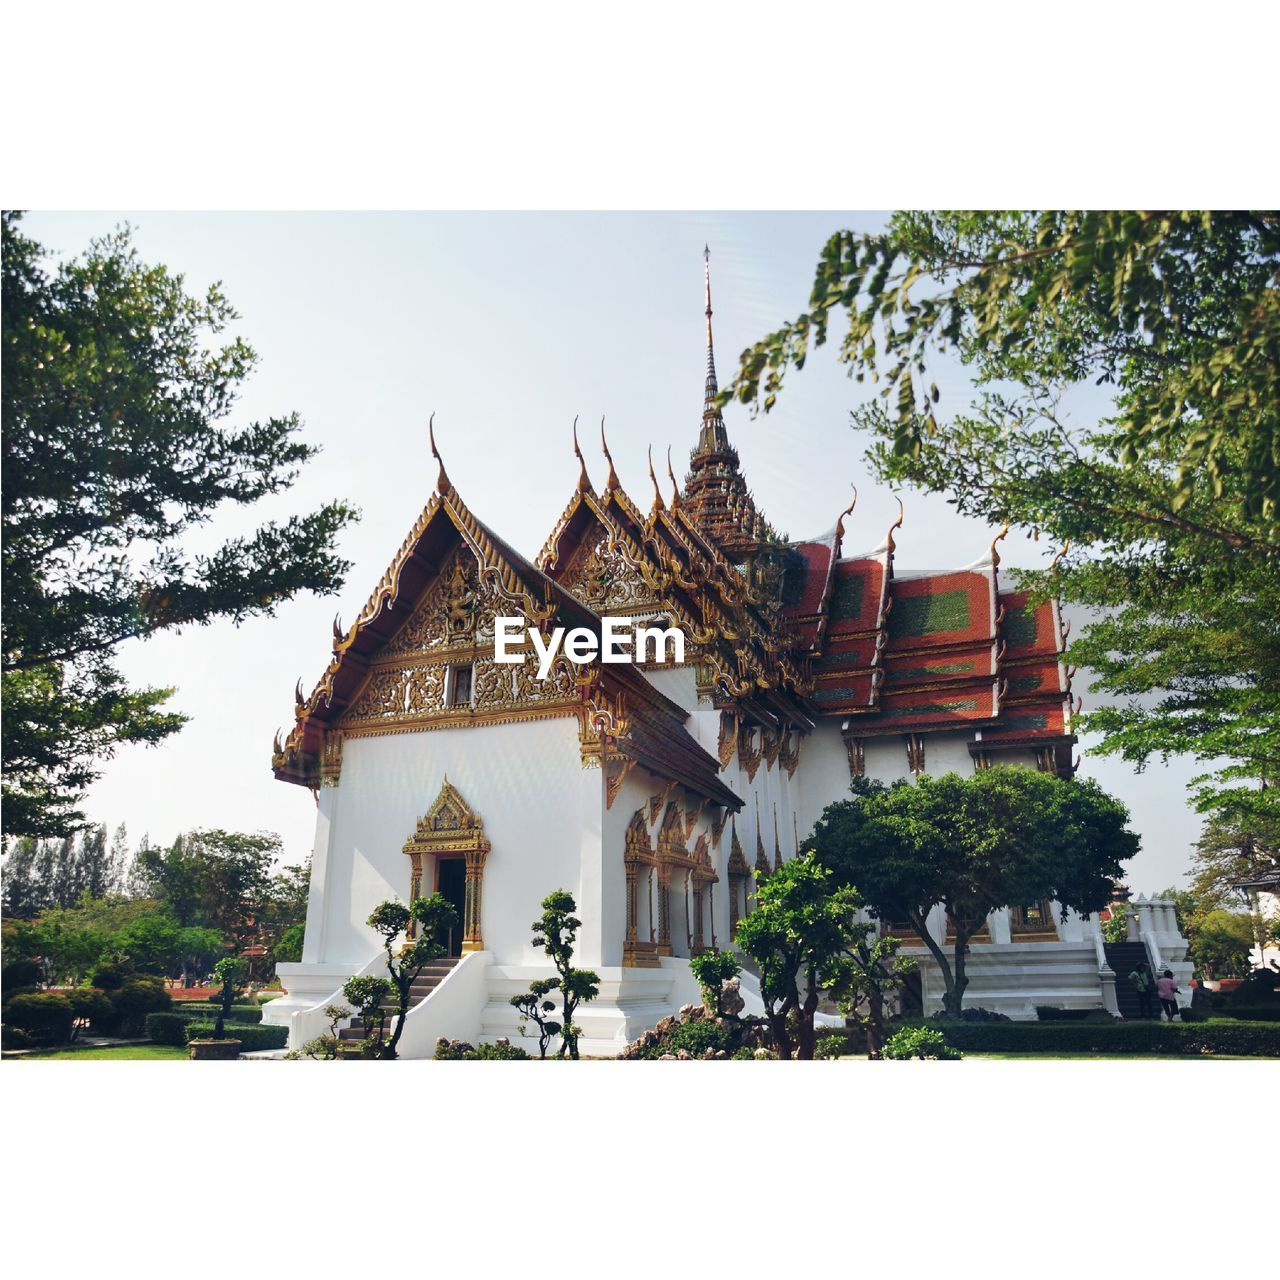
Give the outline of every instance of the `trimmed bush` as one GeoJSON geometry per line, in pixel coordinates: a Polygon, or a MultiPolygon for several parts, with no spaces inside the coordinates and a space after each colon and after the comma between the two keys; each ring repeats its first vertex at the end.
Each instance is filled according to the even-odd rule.
{"type": "Polygon", "coordinates": [[[0,973],[0,985],[6,993],[16,994],[21,991],[29,991],[38,988],[42,977],[42,967],[37,961],[30,959],[19,959],[5,965],[0,973]]]}
{"type": "Polygon", "coordinates": [[[180,1047],[186,1044],[186,1027],[192,1019],[177,1011],[150,1013],[145,1018],[145,1033],[152,1042],[180,1047]]]}
{"type": "Polygon", "coordinates": [[[106,994],[110,1004],[110,1014],[93,1019],[92,1026],[94,1030],[108,1036],[133,1037],[143,1034],[147,1014],[170,1009],[172,1002],[163,985],[163,979],[147,975],[135,975],[128,978],[117,989],[107,989],[106,994]]]}
{"type": "MultiPolygon", "coordinates": [[[[174,1002],[167,1011],[188,1021],[208,1021],[212,1018],[216,1018],[216,1011],[212,1012],[208,1006],[201,1002],[174,1002]]],[[[264,1013],[260,1007],[247,1005],[233,1005],[228,1019],[240,1025],[259,1024],[264,1013]]]]}
{"type": "MultiPolygon", "coordinates": [[[[980,1006],[963,1006],[960,1015],[960,1020],[967,1023],[972,1022],[994,1022],[1007,1023],[1013,1020],[1009,1016],[980,1006]]],[[[943,1021],[951,1021],[943,1011],[939,1011],[930,1015],[927,1021],[931,1023],[943,1021]]]]}
{"type": "Polygon", "coordinates": [[[893,1034],[886,1043],[884,1049],[884,1058],[889,1060],[924,1059],[953,1060],[962,1056],[941,1032],[929,1027],[904,1027],[893,1034]]]}
{"type": "Polygon", "coordinates": [[[0,1048],[7,1049],[26,1049],[35,1047],[36,1043],[28,1033],[20,1028],[4,1024],[0,1029],[0,1048]]]}
{"type": "Polygon", "coordinates": [[[72,1007],[74,1015],[77,1019],[88,1019],[91,1023],[100,1022],[111,1015],[112,1005],[110,998],[102,990],[94,988],[76,988],[65,993],[72,1007]]]}
{"type": "Polygon", "coordinates": [[[521,1047],[512,1045],[508,1042],[500,1042],[495,1044],[483,1043],[478,1045],[469,1053],[464,1054],[464,1060],[529,1060],[529,1054],[521,1047]]]}
{"type": "MultiPolygon", "coordinates": [[[[282,1048],[287,1044],[289,1031],[288,1027],[265,1025],[236,1025],[228,1021],[224,1026],[224,1038],[240,1040],[242,1052],[249,1052],[282,1048]]],[[[212,1038],[216,1025],[211,1022],[194,1022],[188,1021],[184,1027],[186,1041],[212,1038]]]]}
{"type": "Polygon", "coordinates": [[[64,1044],[70,1041],[75,1014],[71,1003],[65,996],[49,993],[16,994],[8,1001],[4,1011],[4,1021],[7,1026],[23,1031],[34,1041],[44,1044],[64,1044]]]}

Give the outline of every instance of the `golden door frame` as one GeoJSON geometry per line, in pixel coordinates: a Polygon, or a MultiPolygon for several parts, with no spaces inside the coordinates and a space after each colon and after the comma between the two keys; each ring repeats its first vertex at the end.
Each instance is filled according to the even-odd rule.
{"type": "MultiPolygon", "coordinates": [[[[491,846],[484,833],[483,823],[446,776],[438,796],[426,814],[418,820],[415,831],[403,847],[403,852],[411,858],[410,902],[421,896],[425,858],[463,857],[466,870],[461,951],[463,955],[484,950],[481,923],[483,878],[484,868],[491,846]]],[[[417,929],[411,924],[408,936],[413,937],[417,929]]]]}

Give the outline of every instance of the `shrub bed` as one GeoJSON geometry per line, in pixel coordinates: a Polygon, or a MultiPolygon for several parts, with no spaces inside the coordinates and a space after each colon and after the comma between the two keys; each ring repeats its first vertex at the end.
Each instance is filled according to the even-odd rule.
{"type": "Polygon", "coordinates": [[[6,1026],[24,1033],[34,1043],[54,1045],[69,1043],[75,1015],[72,1004],[65,996],[51,993],[21,993],[11,997],[5,1006],[3,1017],[6,1026]]]}
{"type": "MultiPolygon", "coordinates": [[[[224,1038],[240,1040],[243,1053],[282,1048],[287,1044],[289,1031],[288,1027],[265,1025],[237,1025],[229,1022],[224,1025],[224,1038]]],[[[211,1039],[215,1029],[215,1022],[195,1022],[187,1020],[184,1027],[185,1042],[195,1039],[211,1039]]]]}
{"type": "MultiPolygon", "coordinates": [[[[217,1011],[197,1002],[193,1008],[191,1004],[176,1004],[167,1012],[188,1021],[216,1021],[217,1011]]],[[[259,1024],[262,1020],[263,1011],[259,1006],[245,1005],[232,1005],[227,1019],[241,1025],[259,1024]]]]}

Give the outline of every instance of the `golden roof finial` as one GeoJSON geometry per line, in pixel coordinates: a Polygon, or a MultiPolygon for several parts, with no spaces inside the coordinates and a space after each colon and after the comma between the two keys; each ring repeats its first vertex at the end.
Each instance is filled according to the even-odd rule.
{"type": "Polygon", "coordinates": [[[990,554],[993,568],[998,567],[1000,563],[1000,557],[996,545],[1000,541],[1006,537],[1009,531],[1009,523],[1006,517],[1002,528],[992,541],[990,547],[990,554]]]}
{"type": "Polygon", "coordinates": [[[603,453],[609,463],[609,472],[606,484],[606,492],[613,489],[620,488],[620,483],[616,474],[612,457],[607,444],[604,428],[605,418],[602,414],[601,425],[601,437],[603,453]]]}
{"type": "Polygon", "coordinates": [[[855,509],[858,497],[858,492],[855,484],[852,486],[852,500],[846,509],[842,512],[838,518],[836,529],[836,537],[838,541],[843,538],[845,532],[844,521],[846,517],[851,515],[855,509]]]}
{"type": "Polygon", "coordinates": [[[577,487],[579,492],[588,492],[591,487],[589,477],[585,465],[585,461],[580,448],[576,430],[578,416],[575,415],[573,426],[573,447],[574,453],[580,463],[580,474],[577,487]]]}
{"type": "Polygon", "coordinates": [[[896,519],[889,529],[887,536],[888,551],[891,556],[896,550],[896,543],[894,537],[894,531],[901,528],[903,524],[905,511],[901,497],[897,497],[897,501],[899,506],[899,512],[896,519]]]}
{"type": "Polygon", "coordinates": [[[681,504],[679,485],[674,474],[671,458],[671,447],[668,446],[667,453],[668,473],[673,486],[673,493],[670,505],[673,510],[677,509],[681,504]]]}
{"type": "Polygon", "coordinates": [[[436,485],[436,493],[442,497],[452,488],[434,438],[434,410],[429,418],[429,440],[432,454],[439,464],[439,472],[436,485]]]}
{"type": "Polygon", "coordinates": [[[657,511],[664,509],[664,504],[652,463],[652,446],[648,446],[648,467],[649,473],[654,490],[654,510],[657,511]]]}

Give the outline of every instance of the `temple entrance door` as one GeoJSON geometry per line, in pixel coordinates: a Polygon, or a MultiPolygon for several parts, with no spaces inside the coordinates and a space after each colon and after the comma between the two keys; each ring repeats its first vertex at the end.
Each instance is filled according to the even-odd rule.
{"type": "Polygon", "coordinates": [[[464,857],[436,857],[436,892],[442,894],[455,909],[457,919],[452,928],[441,931],[437,940],[447,948],[446,954],[451,957],[461,957],[464,928],[466,866],[464,857]]]}

